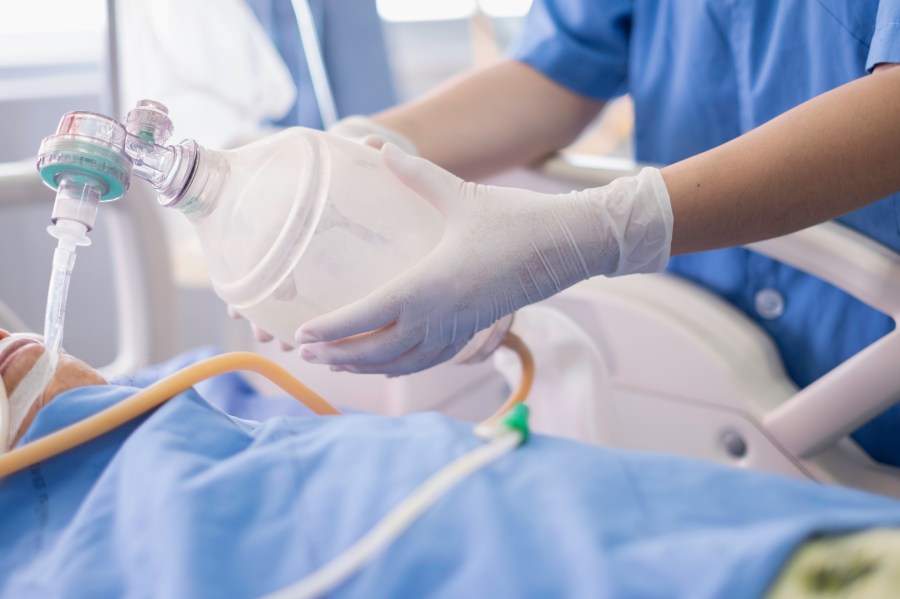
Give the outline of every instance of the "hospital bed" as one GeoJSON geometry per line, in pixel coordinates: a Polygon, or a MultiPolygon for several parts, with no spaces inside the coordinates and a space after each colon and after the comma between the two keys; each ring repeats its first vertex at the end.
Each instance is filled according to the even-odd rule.
{"type": "MultiPolygon", "coordinates": [[[[671,453],[859,488],[900,498],[900,470],[875,463],[847,435],[900,399],[900,370],[893,365],[900,352],[900,332],[896,329],[802,391],[787,377],[774,344],[756,324],[721,299],[694,284],[666,274],[589,280],[518,314],[513,329],[533,347],[538,372],[531,402],[534,430],[606,446],[671,453]]],[[[179,276],[164,241],[168,234],[150,190],[137,180],[125,199],[101,209],[99,226],[109,230],[117,328],[115,359],[100,370],[110,375],[130,372],[173,356],[179,349],[176,292],[179,276]]],[[[281,363],[321,394],[347,406],[395,415],[430,409],[473,421],[492,413],[504,400],[508,381],[517,378],[515,359],[500,352],[486,363],[461,366],[446,364],[412,376],[390,379],[338,373],[305,362],[268,344],[255,343],[247,334],[240,345],[224,349],[253,349],[281,363]]],[[[900,312],[900,257],[890,250],[833,222],[753,246],[749,248],[823,279],[896,320],[900,312]]],[[[633,160],[560,153],[535,169],[509,174],[493,182],[553,192],[601,185],[639,170],[633,160]]],[[[51,193],[42,185],[31,161],[0,166],[0,209],[45,199],[49,214],[51,193]]],[[[306,2],[295,2],[322,120],[335,112],[326,70],[306,2]]],[[[117,98],[115,1],[106,2],[110,27],[110,96],[117,98]]],[[[20,330],[22,323],[0,298],[0,325],[20,330]]],[[[276,391],[260,378],[251,380],[261,391],[276,391]]],[[[500,52],[494,39],[491,54],[500,52]]]]}
{"type": "MultiPolygon", "coordinates": [[[[544,302],[520,311],[513,329],[534,348],[537,376],[531,401],[535,430],[607,446],[664,452],[863,489],[900,498],[900,470],[874,462],[847,435],[897,402],[900,397],[900,374],[893,363],[900,352],[900,332],[895,330],[804,389],[798,389],[786,374],[774,344],[756,324],[725,301],[697,285],[674,276],[660,275],[588,280],[544,302]]],[[[750,245],[749,249],[798,268],[832,284],[896,320],[900,307],[900,258],[893,251],[832,221],[782,238],[750,245]]],[[[501,181],[554,192],[601,185],[639,169],[632,161],[617,158],[561,155],[546,162],[537,171],[501,181]]],[[[419,393],[410,393],[405,387],[430,388],[428,404],[453,410],[454,392],[439,393],[453,374],[449,367],[433,373],[431,384],[400,379],[389,392],[408,401],[401,406],[391,405],[401,413],[415,409],[419,393]]],[[[517,376],[515,360],[500,353],[493,362],[510,382],[517,376]]],[[[471,396],[490,405],[488,386],[467,390],[460,402],[471,407],[471,396]]]]}
{"type": "MultiPolygon", "coordinates": [[[[581,398],[566,398],[572,407],[561,412],[552,405],[540,406],[547,430],[575,436],[586,441],[626,448],[668,452],[848,486],[900,497],[900,470],[883,466],[868,458],[847,435],[900,399],[900,374],[893,363],[900,352],[900,334],[896,329],[801,391],[788,379],[773,343],[756,324],[721,299],[691,283],[669,275],[590,280],[544,303],[545,309],[576,332],[566,343],[583,356],[581,368],[591,376],[581,398]]],[[[896,320],[900,310],[900,259],[893,251],[832,221],[779,239],[753,244],[749,249],[804,271],[830,283],[896,320]]],[[[625,162],[585,157],[559,157],[543,165],[546,175],[580,186],[598,186],[629,167],[625,162]]],[[[549,394],[535,398],[535,402],[551,402],[549,394]]],[[[541,350],[538,346],[538,370],[541,366],[541,350]]]]}
{"type": "MultiPolygon", "coordinates": [[[[892,357],[900,355],[900,332],[894,331],[805,389],[797,389],[785,373],[774,345],[756,324],[722,300],[692,283],[667,275],[589,280],[520,313],[513,328],[534,348],[538,375],[531,401],[536,431],[607,446],[673,453],[873,491],[900,498],[900,470],[881,465],[868,458],[847,435],[869,419],[894,404],[900,392],[900,373],[892,357]]],[[[113,247],[111,277],[116,298],[117,358],[101,370],[114,374],[128,373],[178,352],[176,288],[159,210],[149,190],[137,184],[124,200],[103,207],[99,226],[107,228],[113,247]]],[[[474,420],[496,408],[506,393],[505,379],[516,377],[514,360],[501,353],[486,363],[466,366],[444,365],[412,376],[393,379],[336,373],[304,363],[293,353],[283,354],[267,344],[253,348],[276,358],[327,398],[357,407],[395,415],[431,409],[474,420]]],[[[833,222],[755,245],[749,248],[799,268],[835,285],[895,319],[900,312],[900,258],[882,246],[833,222]]],[[[637,168],[627,160],[563,155],[509,181],[549,191],[600,185],[637,168]]],[[[38,178],[31,161],[0,165],[0,208],[11,209],[29,202],[45,201],[49,211],[51,195],[38,178]]],[[[0,302],[0,326],[19,330],[23,325],[10,308],[0,302]]]]}

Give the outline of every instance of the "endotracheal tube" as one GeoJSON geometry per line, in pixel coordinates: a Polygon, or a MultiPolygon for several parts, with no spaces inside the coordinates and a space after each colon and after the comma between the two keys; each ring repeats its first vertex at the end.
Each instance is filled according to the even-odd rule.
{"type": "Polygon", "coordinates": [[[52,217],[53,224],[46,230],[59,241],[54,251],[44,326],[44,343],[48,351],[59,352],[61,346],[69,284],[75,261],[77,247],[90,245],[90,241],[86,234],[93,228],[101,193],[97,182],[88,177],[80,176],[62,177],[58,189],[52,217]]]}

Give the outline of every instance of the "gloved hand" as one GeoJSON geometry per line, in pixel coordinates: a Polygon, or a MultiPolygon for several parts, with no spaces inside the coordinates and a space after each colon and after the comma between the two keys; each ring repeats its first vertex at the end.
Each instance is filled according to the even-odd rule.
{"type": "MultiPolygon", "coordinates": [[[[364,116],[357,115],[347,117],[338,121],[328,129],[328,133],[353,140],[376,149],[380,149],[388,142],[397,145],[409,154],[417,154],[415,145],[409,138],[364,116]]],[[[255,339],[260,342],[267,343],[274,340],[274,336],[251,322],[250,326],[255,339]]],[[[244,318],[235,307],[228,305],[227,310],[228,315],[233,319],[240,320],[244,318]]],[[[294,350],[294,345],[279,341],[280,348],[284,351],[294,350]]]]}
{"type": "MultiPolygon", "coordinates": [[[[255,339],[262,343],[267,343],[274,340],[274,336],[250,321],[250,326],[255,339]]],[[[227,313],[232,319],[239,320],[244,320],[244,316],[240,314],[238,310],[233,306],[227,304],[227,313]]],[[[289,351],[294,349],[293,345],[280,341],[279,342],[280,348],[284,351],[289,351]]]]}
{"type": "Polygon", "coordinates": [[[419,155],[414,142],[404,135],[367,117],[355,115],[341,119],[328,129],[328,133],[359,142],[379,149],[386,143],[394,144],[409,154],[419,155]]]}
{"type": "Polygon", "coordinates": [[[302,357],[311,362],[330,364],[333,369],[364,373],[405,374],[433,366],[454,356],[477,331],[523,306],[537,302],[591,276],[655,272],[662,270],[669,259],[673,219],[668,193],[659,170],[646,167],[638,176],[619,179],[606,187],[558,195],[467,183],[424,159],[409,156],[390,143],[381,150],[385,165],[397,178],[436,207],[447,221],[444,237],[423,261],[361,300],[309,321],[298,332],[302,357]]]}

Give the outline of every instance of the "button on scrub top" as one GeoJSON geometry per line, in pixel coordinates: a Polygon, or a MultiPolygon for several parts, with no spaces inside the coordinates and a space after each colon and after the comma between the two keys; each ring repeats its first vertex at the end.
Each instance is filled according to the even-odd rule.
{"type": "MultiPolygon", "coordinates": [[[[824,92],[868,74],[878,63],[900,62],[900,0],[788,0],[779,2],[744,0],[535,0],[522,35],[514,46],[512,55],[560,84],[580,94],[603,101],[628,92],[634,100],[636,158],[644,163],[670,164],[719,145],[824,92]]],[[[739,308],[772,336],[792,380],[804,387],[894,328],[892,320],[818,279],[740,248],[672,258],[670,271],[713,290],[739,308]],[[759,296],[781,299],[776,319],[768,309],[758,310],[759,296]]],[[[900,252],[900,194],[894,194],[837,220],[900,252]]],[[[900,466],[900,409],[898,405],[859,430],[853,437],[877,460],[900,466]]]]}

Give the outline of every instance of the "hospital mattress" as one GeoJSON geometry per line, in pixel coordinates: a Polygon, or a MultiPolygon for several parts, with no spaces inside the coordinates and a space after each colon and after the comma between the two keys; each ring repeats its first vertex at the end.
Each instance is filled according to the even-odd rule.
{"type": "MultiPolygon", "coordinates": [[[[361,414],[315,418],[286,400],[260,399],[238,374],[217,378],[173,399],[149,415],[70,452],[0,481],[0,597],[253,597],[276,591],[304,577],[343,551],[432,473],[482,442],[471,434],[471,425],[429,412],[397,418],[361,414]]],[[[522,448],[462,482],[421,517],[390,546],[334,592],[335,597],[675,597],[740,599],[763,596],[792,552],[813,536],[900,525],[900,502],[845,489],[665,455],[606,449],[534,434],[522,448]]],[[[24,441],[35,439],[119,401],[155,379],[211,351],[202,350],[111,385],[72,390],[56,398],[35,420],[24,441]]]]}

